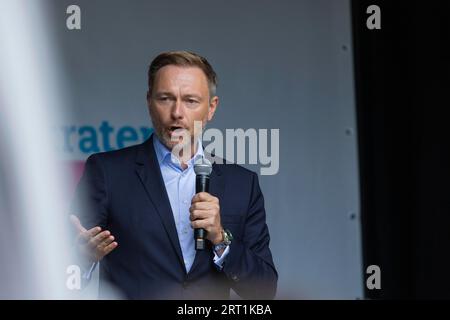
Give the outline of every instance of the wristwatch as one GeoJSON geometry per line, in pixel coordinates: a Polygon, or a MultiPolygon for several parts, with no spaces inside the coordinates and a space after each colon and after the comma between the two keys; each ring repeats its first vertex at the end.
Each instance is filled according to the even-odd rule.
{"type": "Polygon", "coordinates": [[[223,241],[214,246],[214,249],[216,252],[222,249],[224,249],[231,244],[231,242],[233,239],[233,237],[231,233],[228,229],[222,229],[223,241]]]}

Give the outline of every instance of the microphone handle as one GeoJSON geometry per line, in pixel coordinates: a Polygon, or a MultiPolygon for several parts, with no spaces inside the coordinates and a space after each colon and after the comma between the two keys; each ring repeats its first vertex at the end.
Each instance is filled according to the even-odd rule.
{"type": "MultiPolygon", "coordinates": [[[[206,232],[207,231],[202,228],[196,228],[198,229],[194,229],[195,249],[198,250],[204,250],[205,248],[205,244],[206,232]]],[[[196,178],[196,193],[203,192],[209,192],[209,176],[207,175],[197,175],[196,178]]]]}
{"type": "Polygon", "coordinates": [[[196,193],[203,192],[209,192],[209,181],[210,179],[208,175],[197,175],[196,178],[196,193]]]}

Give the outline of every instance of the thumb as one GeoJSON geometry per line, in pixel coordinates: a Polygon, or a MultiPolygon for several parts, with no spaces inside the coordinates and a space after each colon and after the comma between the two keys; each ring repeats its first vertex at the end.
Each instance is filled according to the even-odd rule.
{"type": "Polygon", "coordinates": [[[78,231],[79,232],[83,232],[88,231],[81,225],[80,221],[78,217],[74,215],[70,215],[70,220],[75,227],[78,231]]]}

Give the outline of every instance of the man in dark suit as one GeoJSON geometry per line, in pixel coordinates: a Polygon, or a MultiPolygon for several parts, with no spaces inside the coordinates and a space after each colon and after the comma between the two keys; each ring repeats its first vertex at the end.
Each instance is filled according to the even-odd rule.
{"type": "Polygon", "coordinates": [[[243,298],[272,299],[276,293],[277,274],[269,247],[269,233],[266,222],[263,196],[255,173],[237,165],[213,163],[209,192],[195,193],[194,160],[209,156],[204,154],[199,135],[194,128],[195,122],[203,127],[212,119],[218,104],[216,93],[216,74],[206,59],[194,53],[180,51],[163,53],[155,58],[149,68],[149,89],[147,95],[148,107],[155,131],[149,139],[142,144],[119,150],[92,155],[87,160],[84,174],[78,186],[71,219],[78,232],[78,246],[87,279],[100,260],[100,297],[106,297],[106,284],[119,290],[128,299],[229,299],[230,287],[243,298]],[[194,228],[203,228],[206,232],[207,245],[205,250],[194,250],[194,228]]]}

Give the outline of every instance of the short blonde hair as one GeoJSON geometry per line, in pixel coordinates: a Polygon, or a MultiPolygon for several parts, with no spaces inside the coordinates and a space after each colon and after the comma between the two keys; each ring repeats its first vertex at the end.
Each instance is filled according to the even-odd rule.
{"type": "Polygon", "coordinates": [[[217,76],[211,65],[209,63],[205,58],[195,53],[186,51],[172,51],[170,52],[164,52],[158,55],[151,63],[148,70],[148,83],[149,93],[151,93],[155,78],[156,74],[159,70],[165,66],[169,65],[184,66],[188,66],[199,67],[203,71],[207,78],[209,87],[209,92],[211,98],[216,95],[217,81],[217,76]]]}

